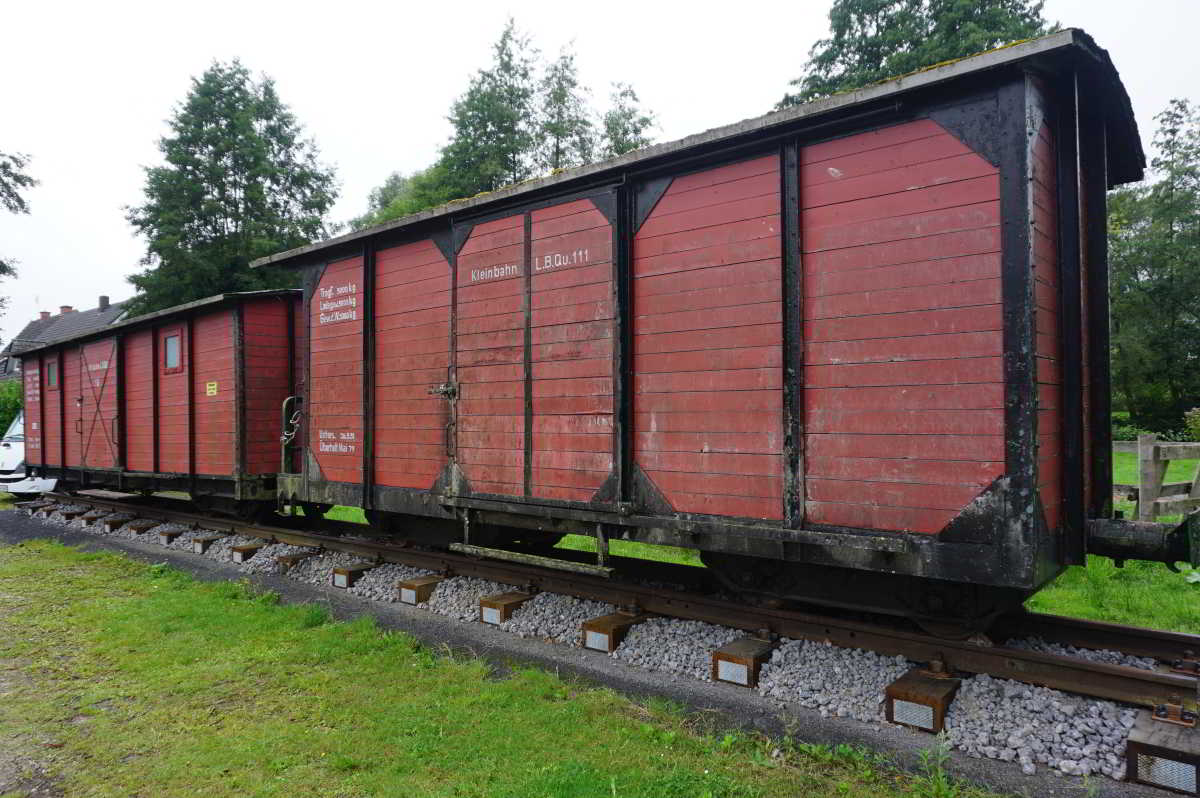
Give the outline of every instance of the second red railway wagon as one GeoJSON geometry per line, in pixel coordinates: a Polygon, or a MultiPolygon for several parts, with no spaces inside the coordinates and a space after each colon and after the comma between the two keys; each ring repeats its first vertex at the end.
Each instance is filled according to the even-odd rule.
{"type": "Polygon", "coordinates": [[[1068,31],[468,200],[259,261],[304,269],[309,381],[304,392],[306,448],[300,473],[280,476],[287,500],[360,506],[376,517],[439,518],[458,540],[481,528],[608,535],[701,549],[707,563],[742,590],[936,616],[981,617],[1013,603],[1085,556],[1087,520],[1111,513],[1105,191],[1143,176],[1144,160],[1128,99],[1106,54],[1080,31],[1068,31]]]}
{"type": "Polygon", "coordinates": [[[298,291],[263,291],[218,296],[120,322],[87,336],[49,344],[23,354],[26,430],[26,464],[35,474],[78,487],[106,487],[129,491],[178,490],[226,508],[239,501],[262,502],[258,509],[274,507],[275,476],[280,467],[280,408],[295,386],[294,356],[300,296],[298,291]]]}

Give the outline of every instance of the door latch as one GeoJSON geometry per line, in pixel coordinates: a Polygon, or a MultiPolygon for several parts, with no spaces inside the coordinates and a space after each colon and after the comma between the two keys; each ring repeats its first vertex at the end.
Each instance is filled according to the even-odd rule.
{"type": "Polygon", "coordinates": [[[428,393],[431,395],[438,395],[451,400],[456,398],[458,393],[457,386],[450,382],[446,382],[439,385],[429,388],[428,393]]]}

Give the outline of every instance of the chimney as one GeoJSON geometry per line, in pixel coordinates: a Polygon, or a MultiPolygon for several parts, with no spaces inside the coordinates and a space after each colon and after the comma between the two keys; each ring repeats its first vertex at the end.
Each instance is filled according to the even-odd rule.
{"type": "Polygon", "coordinates": [[[99,309],[104,310],[108,309],[110,305],[110,298],[102,294],[99,298],[99,309]]]}
{"type": "Polygon", "coordinates": [[[60,314],[66,314],[74,311],[73,307],[69,305],[61,305],[60,308],[60,314]]]}
{"type": "Polygon", "coordinates": [[[43,320],[50,318],[51,314],[49,311],[44,311],[40,311],[40,319],[43,320]]]}

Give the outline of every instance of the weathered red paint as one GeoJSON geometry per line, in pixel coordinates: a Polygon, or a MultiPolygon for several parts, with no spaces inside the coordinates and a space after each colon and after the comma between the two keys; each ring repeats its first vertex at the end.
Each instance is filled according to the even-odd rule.
{"type": "Polygon", "coordinates": [[[1003,347],[1000,276],[999,177],[997,169],[931,120],[921,120],[801,148],[801,230],[804,291],[806,517],[811,522],[889,530],[936,532],[1004,470],[1003,347]]]}
{"type": "Polygon", "coordinates": [[[117,397],[117,340],[111,338],[87,344],[79,348],[81,373],[80,412],[82,422],[80,431],[82,465],[91,468],[115,468],[118,464],[117,397]]]}
{"type": "Polygon", "coordinates": [[[770,519],[783,518],[782,318],[783,314],[779,158],[766,156],[675,178],[634,238],[633,329],[634,460],[677,511],[770,519]]]}
{"type": "Polygon", "coordinates": [[[333,482],[361,483],[363,467],[363,304],[364,290],[362,257],[355,257],[335,262],[327,266],[310,300],[309,319],[309,342],[312,372],[310,376],[311,390],[307,411],[309,446],[324,479],[333,482]]]}
{"type": "Polygon", "coordinates": [[[516,496],[524,496],[524,356],[525,214],[518,214],[475,226],[459,253],[457,263],[457,344],[459,362],[457,415],[459,422],[473,425],[478,431],[458,431],[455,448],[462,472],[474,492],[516,496]],[[502,445],[495,439],[477,436],[490,434],[512,434],[523,443],[502,445]],[[472,367],[493,366],[493,373],[472,367]]]}
{"type": "Polygon", "coordinates": [[[155,359],[153,352],[155,332],[152,328],[131,333],[123,338],[123,353],[124,405],[121,422],[125,425],[126,453],[126,470],[134,472],[154,472],[154,449],[155,431],[153,382],[156,377],[155,359]]]}
{"type": "Polygon", "coordinates": [[[376,258],[374,331],[375,335],[374,468],[375,483],[382,486],[430,489],[448,461],[450,405],[446,398],[428,393],[431,387],[450,381],[451,268],[433,241],[425,240],[377,252],[376,258]]]}
{"type": "Polygon", "coordinates": [[[104,338],[46,349],[26,360],[27,393],[33,388],[27,434],[35,421],[47,451],[31,464],[61,465],[60,448],[66,451],[65,466],[87,470],[208,477],[232,477],[239,474],[237,420],[240,413],[247,423],[242,442],[246,457],[245,474],[273,474],[279,470],[279,408],[293,388],[288,377],[289,350],[286,315],[301,304],[298,297],[249,298],[232,305],[172,316],[104,338]],[[235,370],[235,316],[241,307],[246,379],[239,394],[235,370]],[[179,339],[179,363],[168,364],[165,341],[173,336],[179,339]],[[45,363],[62,363],[59,386],[49,387],[45,363]]]}

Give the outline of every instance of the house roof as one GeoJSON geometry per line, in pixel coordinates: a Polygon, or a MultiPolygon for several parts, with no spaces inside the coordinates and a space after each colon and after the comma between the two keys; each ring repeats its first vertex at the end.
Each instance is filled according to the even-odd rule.
{"type": "Polygon", "coordinates": [[[17,355],[53,342],[83,335],[105,328],[116,322],[123,314],[127,301],[111,303],[105,308],[73,311],[52,316],[46,319],[37,319],[29,323],[10,341],[3,354],[17,355]]]}
{"type": "Polygon", "coordinates": [[[733,146],[748,139],[786,134],[833,119],[892,104],[913,93],[937,90],[997,71],[1041,67],[1079,67],[1095,77],[1094,90],[1104,98],[1105,124],[1108,136],[1108,174],[1111,186],[1143,179],[1145,158],[1130,101],[1107,52],[1081,29],[1066,29],[1042,37],[1007,45],[984,53],[936,65],[886,81],[714,129],[675,141],[654,145],[603,161],[585,165],[436,207],[330,239],[260,258],[251,263],[251,267],[303,265],[321,259],[349,255],[353,244],[369,237],[431,223],[444,224],[516,203],[560,194],[608,181],[626,180],[639,173],[647,173],[672,160],[701,155],[720,146],[733,146]]]}

